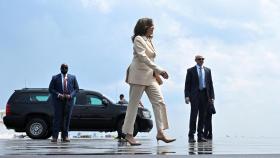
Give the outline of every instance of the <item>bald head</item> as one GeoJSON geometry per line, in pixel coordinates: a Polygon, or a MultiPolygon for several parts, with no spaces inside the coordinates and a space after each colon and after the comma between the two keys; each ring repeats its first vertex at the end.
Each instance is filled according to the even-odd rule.
{"type": "Polygon", "coordinates": [[[195,60],[203,58],[203,59],[205,58],[201,55],[196,55],[195,58],[195,60]]]}
{"type": "Polygon", "coordinates": [[[66,73],[67,75],[68,69],[68,65],[64,63],[61,65],[60,71],[61,69],[61,73],[65,75],[66,73]]]}
{"type": "Polygon", "coordinates": [[[204,62],[204,58],[205,59],[202,55],[196,55],[195,58],[195,63],[196,61],[197,65],[202,66],[204,62]]]}

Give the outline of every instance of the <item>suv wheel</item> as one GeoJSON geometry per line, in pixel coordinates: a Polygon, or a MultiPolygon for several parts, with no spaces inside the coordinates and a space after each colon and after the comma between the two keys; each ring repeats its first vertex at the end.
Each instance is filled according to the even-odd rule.
{"type": "Polygon", "coordinates": [[[43,138],[43,139],[47,139],[51,137],[52,135],[52,131],[50,130],[48,130],[46,134],[43,138]]]}
{"type": "Polygon", "coordinates": [[[48,129],[47,129],[48,127],[46,121],[40,118],[32,118],[32,120],[31,118],[27,124],[26,129],[26,133],[30,138],[35,139],[42,139],[46,138],[47,132],[48,134],[48,129]]]}
{"type": "MultiPolygon", "coordinates": [[[[125,136],[122,132],[122,127],[124,123],[124,118],[121,118],[117,123],[117,129],[118,137],[122,136],[120,137],[124,138],[125,136]]],[[[138,131],[138,125],[137,121],[135,121],[134,128],[133,136],[135,137],[137,135],[138,131]]]]}

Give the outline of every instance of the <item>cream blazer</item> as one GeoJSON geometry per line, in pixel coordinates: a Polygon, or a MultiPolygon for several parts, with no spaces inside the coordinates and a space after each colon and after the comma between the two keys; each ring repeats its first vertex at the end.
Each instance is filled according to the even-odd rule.
{"type": "Polygon", "coordinates": [[[152,84],[152,82],[155,82],[155,78],[153,74],[153,72],[159,74],[164,70],[158,66],[154,63],[154,60],[156,56],[156,52],[150,39],[149,41],[145,36],[136,36],[134,40],[133,50],[133,59],[127,71],[126,82],[130,84],[144,85],[147,86],[152,84]]]}

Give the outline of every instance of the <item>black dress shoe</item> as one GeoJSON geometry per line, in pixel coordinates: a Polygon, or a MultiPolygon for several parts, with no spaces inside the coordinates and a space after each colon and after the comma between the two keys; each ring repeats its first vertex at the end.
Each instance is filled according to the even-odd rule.
{"type": "Polygon", "coordinates": [[[127,136],[123,133],[119,134],[118,132],[118,135],[115,139],[121,140],[126,138],[124,137],[127,136]]]}
{"type": "Polygon", "coordinates": [[[70,142],[70,139],[67,137],[66,137],[62,139],[62,142],[66,143],[70,142]]]}
{"type": "Polygon", "coordinates": [[[52,143],[56,143],[57,142],[57,138],[52,138],[51,141],[52,143]]]}
{"type": "Polygon", "coordinates": [[[206,139],[202,137],[198,137],[198,140],[196,141],[201,142],[207,142],[207,140],[206,139]]]}
{"type": "Polygon", "coordinates": [[[193,138],[189,138],[188,142],[191,143],[193,143],[197,141],[193,138]]]}
{"type": "Polygon", "coordinates": [[[212,134],[209,134],[206,138],[205,136],[206,139],[210,140],[214,139],[213,138],[212,134]]]}
{"type": "Polygon", "coordinates": [[[207,138],[208,134],[204,133],[203,136],[205,138],[207,138]]]}

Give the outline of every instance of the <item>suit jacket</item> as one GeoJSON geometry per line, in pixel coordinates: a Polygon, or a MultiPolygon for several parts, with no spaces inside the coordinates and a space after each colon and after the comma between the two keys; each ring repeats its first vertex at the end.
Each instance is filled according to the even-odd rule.
{"type": "MultiPolygon", "coordinates": [[[[185,83],[185,97],[189,97],[191,102],[195,99],[198,98],[199,90],[199,79],[197,70],[196,66],[193,67],[188,69],[187,72],[185,83]]],[[[210,99],[214,99],[215,98],[213,84],[212,80],[211,71],[210,69],[204,66],[205,76],[205,84],[207,93],[207,97],[210,99]]]]}
{"type": "Polygon", "coordinates": [[[133,59],[127,71],[126,82],[131,83],[129,84],[146,85],[151,85],[155,80],[153,73],[156,72],[154,73],[160,74],[160,73],[165,70],[162,69],[154,63],[154,60],[156,56],[156,52],[151,42],[144,36],[136,36],[134,40],[134,44],[133,49],[134,50],[133,55],[133,59]]]}
{"type": "MultiPolygon", "coordinates": [[[[62,77],[61,73],[53,76],[49,86],[49,92],[51,93],[53,101],[56,103],[58,103],[59,99],[58,98],[58,94],[63,94],[62,77]]],[[[73,99],[76,95],[79,89],[78,83],[75,76],[70,74],[67,74],[67,89],[68,93],[71,97],[70,102],[71,104],[73,101],[73,99]]]]}

